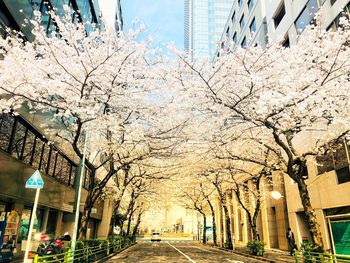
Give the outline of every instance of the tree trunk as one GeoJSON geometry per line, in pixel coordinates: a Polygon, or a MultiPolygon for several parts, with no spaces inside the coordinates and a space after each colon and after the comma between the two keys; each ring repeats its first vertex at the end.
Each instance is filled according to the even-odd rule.
{"type": "Polygon", "coordinates": [[[252,234],[252,239],[255,240],[259,240],[258,232],[257,229],[257,225],[253,223],[249,226],[251,226],[252,234]]]}
{"type": "Polygon", "coordinates": [[[85,240],[86,238],[87,231],[88,225],[90,218],[91,211],[92,205],[91,208],[88,204],[86,205],[85,206],[82,215],[80,219],[80,225],[78,233],[78,239],[81,240],[85,240]]]}
{"type": "Polygon", "coordinates": [[[223,207],[225,216],[226,227],[227,239],[225,245],[225,247],[229,249],[233,249],[232,239],[231,234],[231,222],[227,206],[224,203],[223,207]]]}
{"type": "Polygon", "coordinates": [[[220,202],[221,209],[219,210],[220,216],[219,220],[220,219],[219,225],[220,224],[220,234],[221,244],[222,242],[221,246],[224,247],[224,234],[223,219],[222,207],[222,203],[220,202]]]}
{"type": "Polygon", "coordinates": [[[321,230],[317,220],[317,217],[315,211],[312,207],[308,189],[305,180],[298,178],[297,183],[301,200],[304,210],[310,233],[311,233],[312,241],[313,242],[315,251],[322,252],[324,251],[323,241],[322,239],[321,230]]]}
{"type": "Polygon", "coordinates": [[[140,212],[138,216],[138,218],[132,233],[133,240],[134,239],[136,238],[137,231],[139,226],[141,222],[142,212],[140,212]]]}
{"type": "Polygon", "coordinates": [[[206,231],[207,231],[206,229],[207,225],[207,221],[205,213],[201,213],[203,217],[203,244],[206,244],[207,242],[207,238],[206,231]]]}
{"type": "Polygon", "coordinates": [[[128,218],[127,230],[126,235],[127,236],[131,235],[130,234],[131,224],[132,216],[134,211],[132,209],[128,218]]]}
{"type": "Polygon", "coordinates": [[[217,245],[217,241],[216,228],[215,211],[213,206],[209,199],[207,199],[207,201],[211,210],[212,220],[212,224],[213,238],[213,242],[216,247],[217,245]]]}

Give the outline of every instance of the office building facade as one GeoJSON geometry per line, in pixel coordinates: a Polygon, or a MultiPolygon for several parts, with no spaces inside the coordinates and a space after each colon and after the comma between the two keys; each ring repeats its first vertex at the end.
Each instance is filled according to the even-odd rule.
{"type": "Polygon", "coordinates": [[[217,45],[224,27],[229,13],[232,6],[233,0],[212,0],[208,1],[200,0],[185,0],[185,33],[184,40],[185,50],[194,60],[201,59],[208,59],[212,57],[217,49],[217,45]]]}
{"type": "MultiPolygon", "coordinates": [[[[226,48],[231,47],[233,50],[239,46],[243,47],[257,45],[265,47],[268,41],[273,42],[279,41],[286,47],[296,43],[299,35],[302,34],[305,28],[314,21],[315,15],[322,7],[322,14],[320,20],[324,29],[328,29],[337,27],[339,23],[339,17],[344,13],[348,13],[350,8],[348,0],[302,0],[298,1],[286,0],[274,1],[258,0],[235,0],[233,6],[229,15],[220,39],[221,47],[226,48]]],[[[219,55],[219,50],[215,55],[219,55]]]]}
{"type": "MultiPolygon", "coordinates": [[[[314,22],[316,13],[321,10],[320,19],[321,27],[326,30],[332,30],[338,28],[341,16],[350,16],[350,0],[280,0],[272,1],[236,0],[229,16],[221,37],[222,49],[217,52],[218,57],[229,48],[234,52],[237,47],[243,47],[259,45],[265,47],[268,42],[279,42],[286,47],[296,44],[300,35],[304,32],[309,24],[314,22]]],[[[336,254],[350,255],[350,155],[349,142],[345,141],[332,150],[325,156],[320,156],[308,159],[308,178],[307,183],[312,205],[318,218],[325,250],[331,251],[336,254]]],[[[286,175],[281,175],[283,184],[275,189],[275,183],[272,190],[276,190],[282,194],[281,200],[277,201],[267,198],[259,216],[258,231],[267,246],[273,248],[288,249],[285,238],[286,227],[290,226],[295,236],[296,242],[299,248],[301,243],[305,241],[311,241],[311,238],[302,204],[299,195],[297,184],[286,175]]],[[[245,214],[234,199],[230,201],[233,210],[232,220],[235,227],[233,236],[236,244],[246,243],[251,237],[245,214]]],[[[303,145],[312,140],[312,133],[305,135],[298,144],[303,145]]],[[[223,215],[219,211],[218,220],[222,220],[223,215]]]]}

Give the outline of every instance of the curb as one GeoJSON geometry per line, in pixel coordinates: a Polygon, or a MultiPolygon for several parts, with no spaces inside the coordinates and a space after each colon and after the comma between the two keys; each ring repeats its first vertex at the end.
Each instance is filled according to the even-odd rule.
{"type": "Polygon", "coordinates": [[[109,255],[108,256],[98,260],[99,261],[95,261],[95,262],[100,263],[104,262],[109,259],[122,252],[136,244],[138,243],[135,243],[137,242],[133,243],[127,246],[116,252],[109,255]]]}
{"type": "Polygon", "coordinates": [[[202,244],[202,245],[207,246],[209,246],[215,249],[221,250],[224,251],[234,254],[235,254],[246,257],[258,260],[263,262],[274,263],[278,263],[278,261],[273,260],[262,257],[252,255],[239,252],[235,251],[236,250],[231,250],[224,248],[216,246],[206,244],[202,244]]]}

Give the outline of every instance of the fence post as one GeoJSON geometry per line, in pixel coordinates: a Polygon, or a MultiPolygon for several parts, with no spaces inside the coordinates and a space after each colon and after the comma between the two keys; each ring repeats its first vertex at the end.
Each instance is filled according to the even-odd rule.
{"type": "Polygon", "coordinates": [[[64,261],[65,263],[70,261],[70,251],[72,250],[68,249],[66,253],[65,252],[64,261]]]}
{"type": "Polygon", "coordinates": [[[38,255],[37,253],[34,257],[33,263],[38,263],[38,255]]]}
{"type": "Polygon", "coordinates": [[[294,249],[293,253],[295,258],[295,262],[298,263],[298,255],[297,250],[294,249]]]}
{"type": "Polygon", "coordinates": [[[108,240],[107,243],[107,255],[109,255],[110,250],[109,252],[110,247],[110,244],[108,240]]]}

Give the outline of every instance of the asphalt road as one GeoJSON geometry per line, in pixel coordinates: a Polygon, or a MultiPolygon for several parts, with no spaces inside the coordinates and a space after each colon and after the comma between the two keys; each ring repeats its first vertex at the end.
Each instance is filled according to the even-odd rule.
{"type": "Polygon", "coordinates": [[[106,261],[109,263],[156,263],[160,262],[175,263],[231,263],[262,263],[259,261],[216,249],[190,242],[172,242],[166,241],[164,242],[155,242],[153,243],[149,242],[139,243],[135,245],[106,261]]]}

